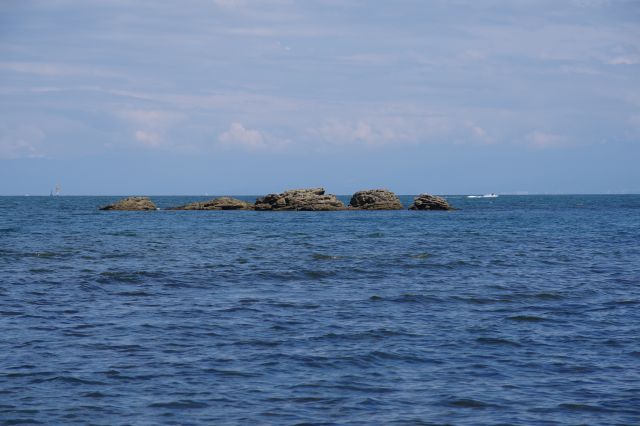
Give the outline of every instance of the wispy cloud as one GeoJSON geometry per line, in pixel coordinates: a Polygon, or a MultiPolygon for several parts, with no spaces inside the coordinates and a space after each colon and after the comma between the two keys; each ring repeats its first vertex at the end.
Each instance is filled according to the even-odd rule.
{"type": "Polygon", "coordinates": [[[232,122],[228,130],[220,134],[218,138],[218,144],[224,148],[233,149],[239,149],[248,151],[280,150],[290,143],[290,141],[263,134],[262,132],[254,129],[249,129],[239,122],[232,122]]]}
{"type": "Polygon", "coordinates": [[[148,148],[163,148],[172,145],[172,141],[167,138],[167,134],[173,126],[183,121],[185,118],[184,114],[172,111],[134,109],[136,110],[128,110],[120,111],[116,114],[130,123],[132,129],[132,135],[135,141],[148,148]]]}
{"type": "Polygon", "coordinates": [[[45,157],[42,148],[42,144],[45,138],[45,132],[37,126],[33,125],[24,125],[12,126],[0,124],[0,158],[6,159],[25,158],[36,158],[45,157]]]}
{"type": "Polygon", "coordinates": [[[310,134],[318,136],[327,143],[335,146],[356,144],[366,147],[379,147],[387,145],[404,144],[431,143],[451,131],[449,119],[445,117],[424,115],[412,116],[388,116],[382,112],[377,116],[352,120],[338,119],[330,119],[320,126],[310,130],[310,134]]]}
{"type": "Polygon", "coordinates": [[[77,77],[79,76],[88,77],[111,78],[122,77],[122,74],[108,70],[95,67],[78,64],[68,63],[32,62],[0,62],[0,70],[44,76],[49,77],[77,77]]]}
{"type": "Polygon", "coordinates": [[[635,65],[640,63],[640,55],[622,55],[620,56],[616,56],[607,60],[606,59],[606,63],[612,65],[635,65]]]}
{"type": "Polygon", "coordinates": [[[525,137],[531,147],[538,149],[542,149],[555,148],[565,146],[570,142],[566,137],[556,134],[539,131],[535,131],[530,133],[525,137]]]}
{"type": "Polygon", "coordinates": [[[465,128],[468,129],[472,140],[485,144],[491,144],[496,142],[496,140],[490,136],[486,129],[482,127],[471,121],[466,121],[464,124],[465,128]]]}

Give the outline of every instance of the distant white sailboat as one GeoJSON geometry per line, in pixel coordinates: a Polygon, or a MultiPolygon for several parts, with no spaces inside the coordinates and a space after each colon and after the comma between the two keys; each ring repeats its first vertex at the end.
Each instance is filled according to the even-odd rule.
{"type": "Polygon", "coordinates": [[[59,196],[61,191],[61,186],[58,182],[56,185],[54,190],[50,191],[50,196],[59,196]]]}

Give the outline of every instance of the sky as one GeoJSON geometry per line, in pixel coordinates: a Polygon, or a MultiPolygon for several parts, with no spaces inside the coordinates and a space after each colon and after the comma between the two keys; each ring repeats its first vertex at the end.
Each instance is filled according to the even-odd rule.
{"type": "Polygon", "coordinates": [[[640,0],[302,0],[3,0],[0,4],[0,195],[47,194],[59,182],[63,195],[261,194],[294,188],[324,186],[329,193],[348,194],[367,188],[387,188],[400,194],[549,193],[640,193],[640,0]]]}

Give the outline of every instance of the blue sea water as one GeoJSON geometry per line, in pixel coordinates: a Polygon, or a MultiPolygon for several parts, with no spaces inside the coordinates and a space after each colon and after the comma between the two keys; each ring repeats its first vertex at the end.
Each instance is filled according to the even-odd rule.
{"type": "MultiPolygon", "coordinates": [[[[450,212],[293,212],[199,211],[103,212],[97,208],[120,197],[0,197],[0,421],[4,424],[274,424],[416,425],[422,424],[640,424],[640,196],[504,196],[494,199],[447,198],[461,210],[450,212]]],[[[160,207],[178,205],[204,197],[152,197],[160,207]]]]}

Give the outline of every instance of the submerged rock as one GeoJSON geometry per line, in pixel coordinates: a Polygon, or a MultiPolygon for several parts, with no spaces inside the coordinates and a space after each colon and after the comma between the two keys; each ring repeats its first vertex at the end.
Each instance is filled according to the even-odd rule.
{"type": "Polygon", "coordinates": [[[137,211],[156,210],[157,208],[155,204],[147,197],[129,197],[124,199],[120,200],[113,204],[108,205],[100,208],[100,210],[110,210],[133,211],[137,211]]]}
{"type": "Polygon", "coordinates": [[[409,210],[455,210],[450,205],[444,198],[427,194],[420,194],[419,196],[415,197],[414,201],[409,208],[409,210]]]}
{"type": "Polygon", "coordinates": [[[229,197],[221,197],[201,202],[194,202],[181,206],[169,208],[169,210],[253,210],[254,208],[252,204],[241,200],[229,197]]]}
{"type": "Polygon", "coordinates": [[[343,210],[346,208],[344,204],[335,197],[337,196],[330,194],[325,194],[324,188],[314,188],[310,189],[301,189],[289,190],[283,193],[277,194],[269,194],[256,200],[255,205],[255,210],[262,211],[289,211],[293,210],[302,211],[328,211],[343,210]]]}
{"type": "Polygon", "coordinates": [[[357,191],[352,197],[350,201],[350,207],[357,209],[374,210],[400,210],[404,208],[397,196],[393,192],[383,189],[374,189],[372,190],[357,191]]]}

